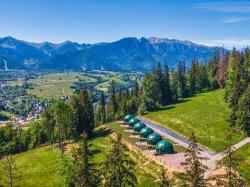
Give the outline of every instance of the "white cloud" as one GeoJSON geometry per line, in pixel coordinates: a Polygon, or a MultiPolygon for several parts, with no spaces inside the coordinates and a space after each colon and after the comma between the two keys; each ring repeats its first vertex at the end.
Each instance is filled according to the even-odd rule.
{"type": "Polygon", "coordinates": [[[245,13],[250,12],[250,2],[236,2],[226,3],[219,2],[215,3],[202,3],[194,5],[193,8],[194,8],[205,11],[209,11],[224,12],[234,12],[245,13]]]}
{"type": "Polygon", "coordinates": [[[192,42],[199,44],[201,44],[209,46],[222,46],[226,48],[231,49],[234,47],[239,48],[237,49],[243,48],[249,46],[250,46],[250,39],[217,39],[213,40],[195,40],[192,42]]]}
{"type": "Polygon", "coordinates": [[[221,23],[227,23],[228,24],[233,23],[237,23],[249,20],[249,17],[235,17],[231,18],[225,18],[220,20],[221,23]]]}

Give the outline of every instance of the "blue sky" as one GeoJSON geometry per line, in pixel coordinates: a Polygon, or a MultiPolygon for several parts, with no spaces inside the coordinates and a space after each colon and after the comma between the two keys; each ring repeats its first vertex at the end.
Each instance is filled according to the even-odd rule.
{"type": "Polygon", "coordinates": [[[209,0],[205,1],[199,0],[10,0],[0,0],[0,21],[1,25],[0,32],[0,37],[11,36],[24,40],[34,42],[49,41],[57,43],[69,40],[83,43],[93,43],[107,41],[114,41],[121,38],[133,36],[138,37],[149,37],[151,36],[164,37],[172,39],[189,40],[198,43],[210,45],[223,45],[229,48],[233,46],[242,47],[250,44],[250,0],[246,1],[237,1],[225,0],[217,1],[209,0]]]}

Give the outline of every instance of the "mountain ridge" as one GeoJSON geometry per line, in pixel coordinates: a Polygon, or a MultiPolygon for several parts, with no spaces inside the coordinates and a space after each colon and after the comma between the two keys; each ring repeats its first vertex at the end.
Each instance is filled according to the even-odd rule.
{"type": "Polygon", "coordinates": [[[82,70],[80,69],[90,70],[94,69],[101,70],[125,70],[148,71],[152,68],[154,63],[158,61],[162,63],[167,63],[171,68],[175,68],[179,61],[186,61],[188,66],[194,57],[203,63],[208,61],[214,53],[218,52],[222,49],[219,47],[210,47],[194,43],[189,41],[183,41],[175,39],[152,37],[147,38],[143,37],[139,38],[133,37],[128,37],[112,42],[104,42],[92,44],[79,43],[75,42],[67,41],[60,43],[43,42],[37,43],[28,42],[8,36],[9,37],[0,38],[0,69],[3,69],[3,59],[8,62],[9,69],[30,69],[59,70],[82,70]]]}

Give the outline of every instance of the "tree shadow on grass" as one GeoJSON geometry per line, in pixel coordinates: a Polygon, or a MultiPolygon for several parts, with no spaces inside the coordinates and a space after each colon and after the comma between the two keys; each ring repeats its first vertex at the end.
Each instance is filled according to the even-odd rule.
{"type": "MultiPolygon", "coordinates": [[[[90,139],[92,140],[97,139],[95,138],[105,137],[111,134],[111,130],[106,128],[101,128],[97,130],[94,132],[94,136],[90,139]]],[[[89,143],[89,146],[93,148],[88,151],[90,151],[90,155],[94,155],[102,152],[101,150],[92,143],[89,143]]]]}
{"type": "Polygon", "coordinates": [[[180,104],[185,103],[190,101],[190,99],[184,98],[186,99],[181,99],[174,103],[175,104],[180,104]]]}
{"type": "Polygon", "coordinates": [[[153,111],[156,112],[168,110],[175,108],[175,106],[164,106],[160,108],[153,111]]]}
{"type": "Polygon", "coordinates": [[[156,112],[169,110],[174,108],[177,107],[172,105],[176,105],[188,102],[189,101],[191,100],[186,98],[185,99],[181,99],[177,101],[172,104],[166,105],[159,108],[151,112],[156,112]]]}
{"type": "Polygon", "coordinates": [[[110,133],[111,135],[111,130],[109,130],[111,129],[101,128],[97,130],[94,132],[94,136],[90,139],[95,139],[101,137],[105,137],[109,135],[110,133]]]}
{"type": "Polygon", "coordinates": [[[93,155],[103,152],[99,149],[91,149],[93,150],[89,150],[90,155],[93,156],[93,155]]]}

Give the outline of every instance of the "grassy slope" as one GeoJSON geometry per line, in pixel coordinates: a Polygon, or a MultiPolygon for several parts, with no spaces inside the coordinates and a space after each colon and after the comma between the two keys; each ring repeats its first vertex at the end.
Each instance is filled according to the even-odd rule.
{"type": "MultiPolygon", "coordinates": [[[[195,97],[184,99],[182,102],[168,106],[163,107],[159,110],[155,112],[152,112],[144,116],[144,117],[149,119],[160,123],[185,136],[189,136],[192,130],[195,133],[199,143],[200,143],[216,151],[223,151],[223,141],[227,132],[228,122],[225,122],[229,115],[229,110],[223,98],[223,90],[218,90],[205,93],[199,94],[195,97]]],[[[233,140],[235,143],[243,139],[245,137],[242,135],[236,135],[233,140]]]]}
{"type": "Polygon", "coordinates": [[[49,147],[44,147],[40,148],[29,151],[15,155],[15,158],[17,166],[20,170],[22,174],[22,180],[20,180],[17,184],[18,186],[29,187],[38,186],[36,187],[49,186],[47,187],[57,186],[57,177],[56,172],[58,165],[58,161],[57,150],[49,147]]]}
{"type": "Polygon", "coordinates": [[[243,159],[240,162],[240,172],[242,175],[247,181],[250,187],[250,144],[248,144],[244,146],[238,150],[237,150],[236,154],[240,156],[238,157],[243,159]]]}
{"type": "MultiPolygon", "coordinates": [[[[18,166],[22,172],[22,179],[18,183],[19,186],[32,187],[34,186],[39,187],[47,187],[58,186],[60,178],[57,175],[57,170],[59,162],[59,151],[55,148],[47,147],[43,147],[15,155],[15,159],[18,166]]],[[[132,152],[130,152],[131,157],[135,160],[137,164],[137,168],[138,186],[142,187],[146,186],[151,187],[157,186],[155,180],[155,173],[159,170],[158,165],[151,161],[147,166],[143,166],[147,161],[147,160],[132,152]]],[[[108,151],[110,147],[111,136],[103,131],[97,131],[97,137],[90,141],[91,145],[91,151],[94,155],[93,160],[98,163],[102,162],[105,158],[108,151]]]]}

